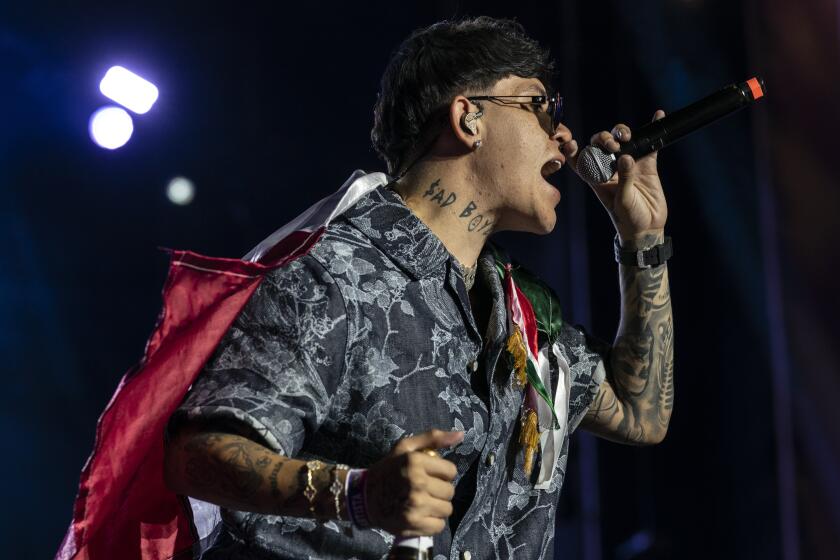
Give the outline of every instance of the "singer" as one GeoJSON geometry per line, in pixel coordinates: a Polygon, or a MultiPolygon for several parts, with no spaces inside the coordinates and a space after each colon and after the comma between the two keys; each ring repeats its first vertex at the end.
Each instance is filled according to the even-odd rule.
{"type": "MultiPolygon", "coordinates": [[[[496,231],[513,230],[545,235],[554,229],[561,193],[544,179],[567,166],[575,170],[579,146],[562,120],[562,98],[553,90],[551,58],[516,22],[482,17],[439,23],[413,33],[396,49],[383,75],[371,134],[374,147],[387,165],[388,175],[355,173],[322,234],[307,251],[265,276],[168,423],[164,473],[169,489],[192,499],[197,512],[220,506],[220,517],[202,559],[287,558],[385,558],[397,537],[434,535],[434,558],[551,558],[555,512],[568,458],[570,434],[579,427],[611,440],[634,445],[655,444],[665,438],[673,403],[673,330],[667,267],[671,241],[663,235],[668,210],[657,170],[657,154],[619,158],[617,173],[605,183],[589,185],[615,224],[622,318],[612,346],[598,342],[559,316],[554,294],[488,239],[496,231]]],[[[620,124],[594,135],[589,142],[613,154],[632,137],[630,127],[620,124]]],[[[278,240],[269,238],[250,255],[259,259],[278,240]]],[[[323,103],[340,104],[341,99],[329,95],[323,103]]]]}

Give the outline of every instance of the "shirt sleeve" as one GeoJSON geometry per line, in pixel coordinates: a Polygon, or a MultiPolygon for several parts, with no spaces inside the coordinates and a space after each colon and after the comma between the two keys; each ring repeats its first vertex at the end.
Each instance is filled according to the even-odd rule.
{"type": "Polygon", "coordinates": [[[569,325],[564,322],[557,340],[568,364],[570,373],[568,423],[570,434],[578,427],[598,392],[606,374],[605,365],[609,351],[609,345],[588,335],[582,328],[569,325]]]}
{"type": "Polygon", "coordinates": [[[262,281],[225,336],[172,417],[170,426],[186,419],[213,420],[235,425],[261,438],[263,443],[276,452],[292,457],[299,452],[307,436],[317,430],[328,412],[331,400],[344,372],[347,341],[346,311],[339,287],[325,269],[313,257],[305,256],[268,274],[262,281]]]}

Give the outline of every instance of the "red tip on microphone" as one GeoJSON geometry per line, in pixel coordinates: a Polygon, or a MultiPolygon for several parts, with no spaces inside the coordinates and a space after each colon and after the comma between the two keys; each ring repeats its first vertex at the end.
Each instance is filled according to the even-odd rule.
{"type": "Polygon", "coordinates": [[[754,100],[758,100],[760,98],[764,96],[764,91],[760,82],[758,78],[755,77],[750,79],[746,82],[751,91],[754,100]]]}

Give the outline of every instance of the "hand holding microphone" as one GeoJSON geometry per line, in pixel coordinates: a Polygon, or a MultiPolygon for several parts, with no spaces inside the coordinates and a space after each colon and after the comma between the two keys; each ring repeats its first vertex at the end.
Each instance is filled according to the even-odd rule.
{"type": "Polygon", "coordinates": [[[625,154],[637,159],[661,149],[702,128],[755,102],[766,95],[766,88],[761,77],[753,77],[747,81],[729,86],[665,117],[638,128],[632,141],[626,140],[618,153],[603,150],[600,146],[590,146],[581,151],[579,159],[580,167],[578,172],[587,183],[605,183],[616,172],[619,158],[625,154]]]}
{"type": "Polygon", "coordinates": [[[454,487],[452,483],[457,475],[457,469],[453,463],[438,456],[429,450],[449,447],[460,443],[464,436],[464,432],[447,432],[439,430],[433,430],[401,440],[388,455],[368,469],[366,485],[367,512],[372,525],[386,530],[399,537],[417,537],[438,534],[445,526],[445,519],[451,515],[453,510],[451,502],[454,495],[454,487]]]}
{"type": "MultiPolygon", "coordinates": [[[[622,241],[638,238],[650,233],[657,233],[664,228],[667,218],[667,205],[657,169],[657,152],[650,153],[636,161],[628,154],[622,154],[622,147],[632,142],[635,134],[626,124],[617,124],[611,132],[603,131],[592,135],[589,146],[570,157],[573,168],[590,186],[608,213],[622,241]],[[587,154],[597,150],[611,157],[617,157],[616,172],[612,173],[604,180],[596,179],[586,176],[583,161],[587,154]]],[[[657,111],[654,116],[654,120],[661,120],[665,115],[663,111],[657,111]]]]}
{"type": "Polygon", "coordinates": [[[591,138],[591,144],[571,157],[573,167],[580,177],[590,185],[609,214],[622,240],[641,237],[647,234],[660,232],[664,227],[667,217],[667,207],[656,165],[658,150],[717,120],[753,103],[765,95],[765,87],[761,78],[753,78],[745,82],[731,85],[695,103],[666,116],[663,111],[657,111],[652,121],[634,130],[623,124],[616,125],[611,132],[602,131],[591,138]]]}

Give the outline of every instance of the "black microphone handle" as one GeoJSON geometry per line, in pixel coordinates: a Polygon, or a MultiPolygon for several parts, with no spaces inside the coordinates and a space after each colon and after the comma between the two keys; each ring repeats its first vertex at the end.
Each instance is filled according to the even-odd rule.
{"type": "Polygon", "coordinates": [[[754,78],[760,85],[762,94],[756,97],[748,81],[730,85],[686,107],[669,114],[660,120],[648,123],[633,131],[632,139],[622,145],[620,152],[616,154],[616,159],[625,154],[637,159],[665,147],[686,136],[702,128],[751,104],[766,91],[763,80],[759,78],[754,78]]]}
{"type": "Polygon", "coordinates": [[[578,158],[578,172],[583,179],[590,183],[604,183],[616,172],[618,158],[625,154],[637,159],[667,146],[719,119],[733,113],[763,97],[766,91],[763,80],[757,76],[742,83],[730,85],[686,107],[669,114],[660,120],[648,123],[633,131],[631,140],[620,144],[621,148],[618,153],[611,153],[598,146],[591,145],[584,148],[578,158]]]}

